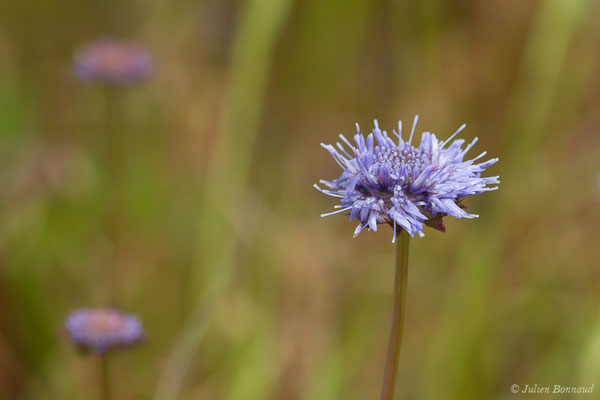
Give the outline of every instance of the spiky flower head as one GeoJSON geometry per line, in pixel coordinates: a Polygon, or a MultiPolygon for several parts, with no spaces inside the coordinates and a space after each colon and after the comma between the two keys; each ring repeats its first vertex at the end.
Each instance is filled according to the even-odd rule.
{"type": "Polygon", "coordinates": [[[341,199],[341,204],[334,206],[339,210],[321,215],[323,217],[338,213],[348,213],[351,219],[357,219],[359,223],[354,233],[355,238],[365,227],[377,232],[378,224],[388,224],[394,227],[394,241],[398,229],[405,229],[413,238],[415,233],[422,237],[424,224],[445,232],[442,218],[447,215],[459,218],[474,218],[479,216],[465,211],[462,201],[465,197],[497,189],[499,176],[481,177],[482,171],[499,160],[495,158],[479,163],[475,162],[485,156],[485,152],[470,160],[463,160],[466,154],[476,142],[477,137],[463,149],[464,139],[457,139],[450,143],[454,136],[464,129],[464,124],[452,135],[442,143],[432,132],[422,132],[420,146],[411,145],[418,117],[415,117],[409,139],[405,142],[402,137],[402,122],[398,122],[398,131],[393,131],[397,142],[380,129],[376,120],[374,130],[365,138],[358,125],[353,145],[340,133],[341,142],[331,145],[321,144],[333,157],[343,170],[340,176],[332,181],[320,180],[325,189],[315,184],[318,190],[328,195],[341,199]]]}
{"type": "Polygon", "coordinates": [[[94,351],[99,354],[103,354],[110,349],[118,347],[130,346],[143,340],[145,336],[142,326],[138,318],[133,314],[126,314],[110,308],[98,308],[94,309],[80,309],[75,311],[68,316],[64,323],[66,329],[72,342],[83,350],[89,350],[94,351]]]}
{"type": "Polygon", "coordinates": [[[89,44],[76,54],[73,67],[75,75],[84,81],[95,83],[102,83],[115,86],[127,86],[141,81],[147,78],[152,71],[153,64],[151,55],[146,49],[132,42],[109,38],[103,38],[89,44]]]}

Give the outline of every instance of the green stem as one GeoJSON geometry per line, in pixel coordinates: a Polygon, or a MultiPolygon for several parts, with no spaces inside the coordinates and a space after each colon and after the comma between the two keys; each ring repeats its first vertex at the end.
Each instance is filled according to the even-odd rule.
{"type": "Polygon", "coordinates": [[[109,377],[108,356],[105,354],[100,356],[100,361],[101,377],[100,381],[101,399],[104,400],[110,400],[110,390],[109,377]]]}
{"type": "Polygon", "coordinates": [[[397,240],[396,253],[396,263],[393,314],[391,330],[389,342],[381,395],[381,400],[392,400],[394,395],[401,345],[404,322],[406,291],[407,285],[409,234],[403,229],[396,239],[397,240]]]}
{"type": "Polygon", "coordinates": [[[110,230],[111,239],[115,240],[119,233],[123,206],[123,202],[125,183],[124,169],[125,165],[124,148],[124,133],[120,128],[122,121],[123,107],[121,94],[118,90],[111,87],[106,87],[106,108],[105,113],[106,122],[107,160],[107,165],[110,182],[110,230]]]}
{"type": "Polygon", "coordinates": [[[115,271],[119,269],[119,262],[125,195],[125,158],[124,133],[122,128],[123,118],[123,95],[119,89],[107,86],[105,95],[106,102],[105,106],[106,140],[106,164],[109,183],[108,213],[107,220],[107,233],[113,247],[113,259],[111,260],[112,268],[106,268],[107,280],[107,287],[114,302],[118,291],[116,286],[115,271]]]}

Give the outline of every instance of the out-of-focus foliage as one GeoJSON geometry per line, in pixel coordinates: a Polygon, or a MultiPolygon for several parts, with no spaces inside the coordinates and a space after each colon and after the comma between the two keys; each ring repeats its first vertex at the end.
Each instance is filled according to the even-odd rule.
{"type": "Polygon", "coordinates": [[[61,323],[77,307],[106,305],[105,277],[109,274],[118,289],[111,303],[140,316],[149,337],[144,345],[112,357],[110,371],[115,399],[357,399],[378,396],[389,326],[394,251],[389,232],[368,233],[353,241],[352,227],[343,216],[319,219],[333,202],[310,187],[319,178],[336,176],[338,169],[318,142],[333,142],[339,132],[351,133],[358,121],[366,131],[376,117],[385,128],[420,113],[419,127],[444,138],[466,121],[465,139],[480,137],[477,147],[501,159],[489,172],[501,176],[500,190],[468,201],[469,209],[482,216],[477,220],[448,220],[446,235],[429,229],[425,238],[411,242],[407,317],[397,397],[421,400],[511,399],[510,384],[600,385],[600,272],[599,266],[600,174],[600,3],[589,0],[479,0],[445,1],[303,0],[82,2],[73,0],[27,1],[7,0],[0,7],[0,398],[90,399],[97,395],[98,363],[94,357],[81,357],[67,341],[61,323]],[[124,92],[121,130],[124,147],[126,189],[118,266],[111,256],[115,249],[105,226],[112,187],[106,153],[104,90],[77,81],[71,70],[72,55],[86,43],[106,35],[136,40],[152,51],[157,68],[147,82],[124,92]]]}

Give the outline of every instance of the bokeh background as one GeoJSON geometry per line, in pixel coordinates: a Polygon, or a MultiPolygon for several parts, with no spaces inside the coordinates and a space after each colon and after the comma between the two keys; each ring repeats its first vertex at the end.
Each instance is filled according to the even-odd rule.
{"type": "Polygon", "coordinates": [[[420,114],[419,131],[431,130],[444,139],[465,121],[464,139],[481,138],[471,154],[485,150],[501,159],[488,173],[501,176],[500,190],[467,200],[468,208],[481,216],[478,220],[447,220],[447,234],[429,230],[425,238],[411,241],[407,315],[397,399],[511,399],[510,385],[593,385],[600,392],[600,107],[600,3],[592,0],[481,0],[397,2],[390,0],[218,0],[169,2],[161,0],[83,2],[73,0],[7,1],[0,8],[0,399],[97,399],[98,359],[82,356],[69,344],[61,323],[73,308],[111,304],[141,316],[148,335],[146,344],[111,356],[111,376],[114,399],[348,400],[378,398],[390,322],[394,248],[389,229],[351,239],[354,226],[341,216],[319,219],[335,202],[310,187],[321,178],[334,178],[340,169],[318,143],[335,141],[338,133],[353,134],[355,121],[367,132],[376,117],[385,130],[420,114]],[[126,152],[125,174],[127,183],[118,262],[111,256],[115,246],[106,231],[107,203],[112,189],[106,155],[104,90],[78,81],[72,74],[72,57],[82,45],[106,35],[135,40],[153,52],[156,68],[148,82],[123,91],[122,136],[126,152]],[[103,287],[108,277],[117,287],[110,300],[103,287]]]}

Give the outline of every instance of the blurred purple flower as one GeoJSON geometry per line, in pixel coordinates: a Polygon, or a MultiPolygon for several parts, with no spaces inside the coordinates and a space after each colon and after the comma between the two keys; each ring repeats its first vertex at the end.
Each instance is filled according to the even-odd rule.
{"type": "Polygon", "coordinates": [[[77,53],[74,59],[74,72],[77,77],[84,81],[107,84],[117,86],[127,86],[144,80],[151,74],[153,67],[152,57],[146,49],[134,43],[111,38],[103,38],[95,42],[89,44],[77,53]]]}
{"type": "Polygon", "coordinates": [[[79,309],[70,314],[66,319],[64,324],[72,342],[79,347],[85,350],[93,350],[99,354],[103,354],[110,349],[115,347],[130,346],[144,339],[145,335],[139,319],[133,314],[126,314],[110,308],[99,308],[95,309],[79,309]]]}
{"type": "Polygon", "coordinates": [[[478,164],[474,162],[484,156],[486,151],[471,160],[463,161],[464,156],[476,142],[477,137],[463,149],[464,140],[458,139],[446,146],[454,136],[464,129],[464,124],[447,140],[440,142],[433,133],[423,132],[418,148],[411,145],[418,117],[416,115],[409,139],[406,143],[402,138],[402,125],[400,121],[394,135],[398,137],[398,143],[394,142],[385,131],[381,131],[376,120],[374,130],[365,138],[356,124],[358,133],[353,137],[357,147],[353,146],[342,134],[340,138],[349,148],[348,152],[340,142],[333,145],[321,144],[333,157],[343,170],[342,174],[333,181],[319,181],[325,188],[314,185],[321,192],[341,199],[341,204],[334,207],[339,210],[321,215],[323,217],[338,213],[345,213],[358,220],[359,224],[354,233],[355,238],[366,226],[375,231],[378,224],[387,223],[394,227],[394,241],[397,227],[406,230],[412,237],[416,233],[423,238],[423,224],[445,232],[442,218],[447,215],[459,218],[474,218],[478,216],[466,212],[461,202],[464,197],[496,189],[499,182],[499,176],[481,177],[482,171],[499,160],[495,158],[478,164]]]}

